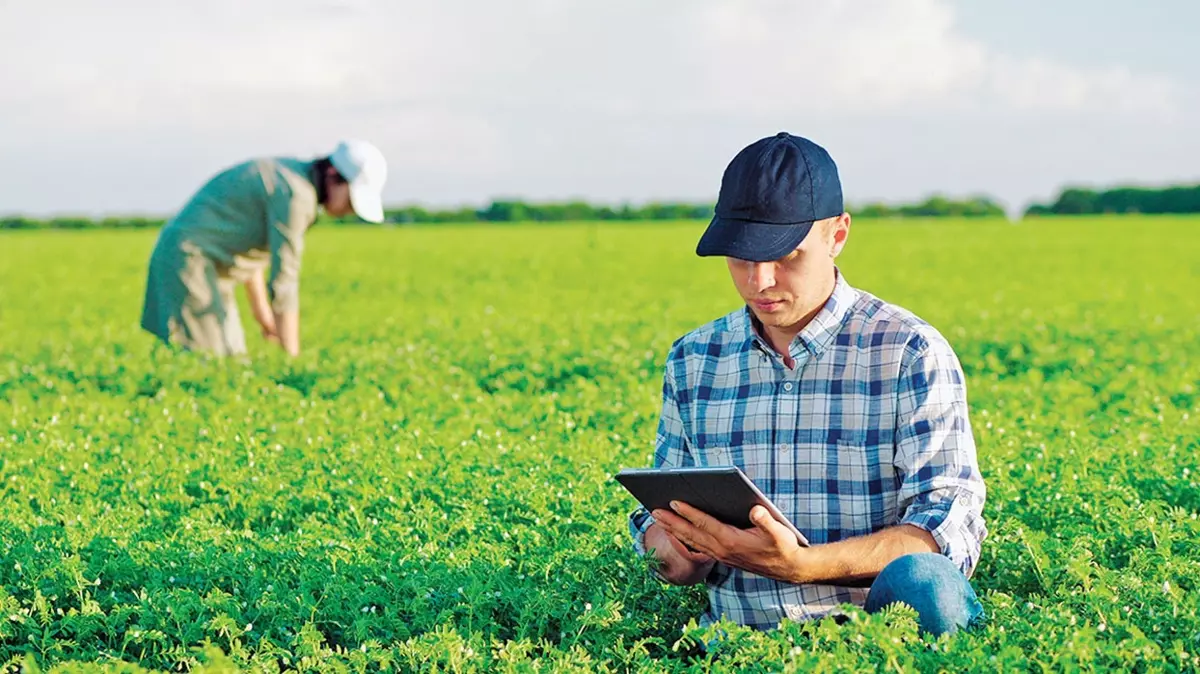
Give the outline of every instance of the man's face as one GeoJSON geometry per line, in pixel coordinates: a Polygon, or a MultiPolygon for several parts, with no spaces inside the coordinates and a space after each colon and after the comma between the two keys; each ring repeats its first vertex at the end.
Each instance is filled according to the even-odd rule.
{"type": "Polygon", "coordinates": [[[835,218],[817,222],[799,246],[788,255],[780,259],[768,262],[753,262],[727,257],[727,263],[736,288],[751,310],[764,326],[783,328],[795,325],[821,307],[831,290],[836,256],[840,253],[848,236],[850,215],[844,214],[835,218]]]}
{"type": "Polygon", "coordinates": [[[353,211],[350,196],[349,184],[341,179],[336,170],[329,167],[324,178],[325,184],[326,199],[324,206],[326,213],[334,217],[340,217],[350,215],[353,211]]]}

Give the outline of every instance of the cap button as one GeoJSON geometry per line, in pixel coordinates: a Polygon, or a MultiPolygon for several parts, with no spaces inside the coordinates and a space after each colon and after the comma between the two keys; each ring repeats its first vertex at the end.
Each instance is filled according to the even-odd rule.
{"type": "Polygon", "coordinates": [[[789,136],[788,132],[784,131],[780,131],[776,136],[777,138],[782,139],[786,138],[789,136]]]}

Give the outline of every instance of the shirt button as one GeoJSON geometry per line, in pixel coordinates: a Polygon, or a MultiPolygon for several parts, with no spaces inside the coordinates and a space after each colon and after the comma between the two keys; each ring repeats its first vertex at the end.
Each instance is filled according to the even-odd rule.
{"type": "Polygon", "coordinates": [[[793,388],[793,384],[790,382],[786,382],[783,387],[785,391],[790,392],[793,388]]]}

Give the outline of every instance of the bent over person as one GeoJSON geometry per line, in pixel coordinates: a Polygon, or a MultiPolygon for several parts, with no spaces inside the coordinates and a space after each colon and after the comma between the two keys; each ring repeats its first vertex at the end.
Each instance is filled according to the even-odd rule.
{"type": "Polygon", "coordinates": [[[363,141],[340,142],[331,155],[308,161],[287,157],[257,158],[229,167],[211,178],[161,230],[150,259],[141,326],[164,342],[219,356],[246,353],[246,344],[234,292],[238,283],[245,288],[250,306],[264,337],[294,356],[299,352],[299,280],[306,233],[317,217],[318,205],[333,217],[355,214],[373,224],[383,221],[382,190],[388,173],[385,158],[375,146],[363,141]]]}
{"type": "Polygon", "coordinates": [[[847,243],[852,218],[845,212],[837,167],[826,150],[806,139],[783,133],[751,143],[734,157],[723,175],[715,216],[697,245],[698,256],[723,256],[744,306],[676,339],[667,356],[654,467],[735,465],[745,472],[812,545],[806,547],[761,505],[750,513],[754,527],[744,530],[721,523],[688,503],[671,503],[671,510],[634,510],[629,523],[636,551],[656,557],[659,577],[677,585],[707,584],[709,607],[699,620],[705,627],[722,618],[761,630],[776,628],[782,619],[801,621],[829,615],[843,602],[874,611],[899,601],[915,608],[922,630],[939,634],[963,628],[982,616],[982,607],[970,583],[987,531],[982,514],[986,491],[977,463],[962,368],[948,341],[933,327],[910,312],[851,285],[834,261],[847,243]]]}

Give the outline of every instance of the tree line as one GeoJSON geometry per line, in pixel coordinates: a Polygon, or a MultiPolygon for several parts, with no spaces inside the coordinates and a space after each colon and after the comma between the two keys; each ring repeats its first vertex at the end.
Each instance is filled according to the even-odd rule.
{"type": "Polygon", "coordinates": [[[1082,215],[1116,213],[1121,214],[1183,214],[1200,213],[1200,185],[1190,186],[1174,186],[1162,188],[1121,187],[1099,191],[1080,187],[1070,187],[1063,190],[1054,202],[1047,204],[1034,204],[1026,210],[1026,216],[1061,215],[1082,215]]]}
{"type": "MultiPolygon", "coordinates": [[[[705,220],[712,217],[714,205],[710,203],[658,202],[639,205],[624,204],[616,206],[590,203],[582,201],[540,202],[507,199],[493,201],[484,207],[428,208],[416,205],[386,209],[384,222],[392,224],[491,223],[526,222],[705,220]]],[[[1035,204],[1026,210],[1025,216],[1119,213],[1163,214],[1200,213],[1200,185],[1167,187],[1158,189],[1122,187],[1098,191],[1075,187],[1065,188],[1054,202],[1047,204],[1035,204]]],[[[865,218],[987,218],[1006,217],[1004,208],[988,196],[974,196],[958,200],[935,194],[921,202],[908,204],[864,203],[847,208],[855,216],[865,218]]],[[[165,219],[145,216],[91,218],[75,217],[34,218],[14,215],[0,217],[0,229],[62,229],[69,230],[158,228],[165,219]]],[[[333,224],[362,224],[356,217],[322,218],[322,222],[333,224]]]]}
{"type": "MultiPolygon", "coordinates": [[[[617,206],[590,203],[579,201],[534,203],[518,200],[496,200],[481,208],[467,207],[436,209],[417,206],[385,209],[385,224],[420,224],[600,221],[655,221],[708,220],[714,215],[714,203],[658,202],[641,205],[624,204],[617,206]]],[[[909,204],[869,203],[847,209],[854,215],[868,218],[889,217],[1004,217],[1004,209],[989,198],[983,197],[956,200],[934,195],[921,203],[909,204]]],[[[0,229],[135,229],[160,227],[164,222],[163,218],[143,217],[108,217],[97,219],[78,217],[33,218],[21,216],[0,216],[0,229]]],[[[330,218],[322,216],[321,221],[332,224],[362,224],[356,217],[330,218]]]]}

